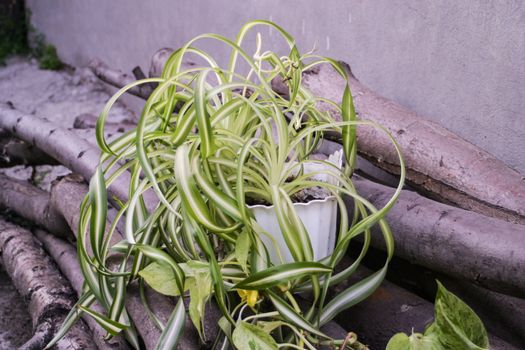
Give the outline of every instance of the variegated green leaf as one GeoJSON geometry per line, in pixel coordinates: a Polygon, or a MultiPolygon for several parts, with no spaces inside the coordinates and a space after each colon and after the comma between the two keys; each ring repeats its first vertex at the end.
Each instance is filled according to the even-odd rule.
{"type": "Polygon", "coordinates": [[[240,321],[236,326],[232,336],[233,342],[237,349],[256,350],[278,350],[278,346],[274,339],[267,333],[264,330],[257,326],[246,322],[240,321]]]}
{"type": "Polygon", "coordinates": [[[292,263],[278,265],[255,273],[235,285],[235,288],[241,289],[256,290],[265,289],[294,280],[299,279],[305,276],[309,276],[315,274],[330,273],[332,269],[322,264],[314,262],[298,262],[292,263]]]}
{"type": "Polygon", "coordinates": [[[236,242],[235,249],[235,255],[237,260],[245,272],[247,268],[247,261],[249,254],[251,243],[249,234],[247,230],[243,230],[239,235],[236,242]]]}
{"type": "Polygon", "coordinates": [[[156,346],[156,350],[170,350],[175,349],[183,333],[185,322],[186,315],[185,310],[183,299],[179,297],[177,304],[170,317],[167,324],[162,333],[156,346]]]}
{"type": "Polygon", "coordinates": [[[112,335],[116,335],[126,328],[129,327],[128,326],[112,320],[105,316],[95,311],[81,305],[78,308],[95,319],[99,325],[101,325],[108,333],[112,335]]]}
{"type": "Polygon", "coordinates": [[[379,286],[383,280],[386,274],[386,266],[372,275],[360,281],[351,287],[342,292],[338,293],[338,295],[333,298],[323,310],[320,316],[320,325],[324,325],[335,317],[340,312],[356,304],[370,296],[379,286]]]}

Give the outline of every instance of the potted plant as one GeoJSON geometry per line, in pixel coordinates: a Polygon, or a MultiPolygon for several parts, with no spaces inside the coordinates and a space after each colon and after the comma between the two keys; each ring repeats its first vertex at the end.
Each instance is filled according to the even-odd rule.
{"type": "MultiPolygon", "coordinates": [[[[319,98],[311,95],[301,84],[301,72],[318,64],[331,64],[346,79],[345,72],[336,61],[311,54],[300,55],[292,37],[277,25],[266,21],[253,21],[243,25],[235,41],[213,34],[200,35],[173,53],[166,63],[162,76],[133,83],[116,93],[101,113],[97,126],[97,139],[102,152],[99,167],[91,182],[89,194],[82,205],[78,244],[80,261],[86,282],[86,293],[66,323],[61,333],[83,312],[93,315],[112,334],[123,331],[130,340],[135,337],[125,306],[126,286],[136,280],[144,281],[159,292],[173,296],[190,295],[188,313],[200,332],[207,301],[213,297],[222,314],[221,329],[216,344],[238,348],[276,349],[281,347],[314,349],[322,345],[353,349],[365,348],[355,338],[333,339],[321,330],[337,313],[363,300],[375,290],[384,278],[393,250],[393,239],[384,217],[394,202],[403,184],[404,170],[396,194],[384,208],[377,209],[355,191],[351,178],[357,155],[356,127],[382,127],[357,119],[348,83],[341,104],[326,99],[341,113],[342,121],[336,122],[332,116],[318,108],[319,98]],[[134,85],[159,84],[146,102],[136,129],[109,143],[103,138],[105,119],[116,100],[134,85]],[[330,300],[326,298],[327,290],[352,274],[366,253],[370,237],[370,228],[378,224],[385,239],[388,255],[383,268],[330,300]],[[260,34],[255,35],[256,51],[250,56],[243,48],[244,39],[258,26],[270,26],[282,36],[289,49],[288,55],[278,56],[274,51],[263,51],[260,34]],[[315,154],[326,132],[341,135],[342,153],[334,156],[336,160],[319,159],[315,154]],[[232,50],[228,65],[224,68],[196,44],[203,40],[216,40],[232,50]],[[109,198],[118,211],[108,228],[108,186],[123,179],[129,182],[129,198],[109,198]],[[350,242],[361,235],[364,243],[361,253],[350,266],[338,266],[350,242]],[[271,80],[281,78],[289,88],[289,98],[282,97],[272,89],[271,80]],[[314,234],[306,219],[321,220],[329,219],[325,230],[314,234]],[[300,207],[324,206],[332,207],[330,213],[302,214],[300,207]],[[181,71],[182,61],[190,55],[204,63],[181,71]],[[116,244],[110,243],[120,223],[124,228],[124,239],[116,244]],[[105,316],[88,307],[95,299],[108,311],[105,316]],[[318,237],[333,226],[334,238],[318,237]],[[325,238],[326,247],[316,252],[317,242],[325,238]],[[344,196],[352,199],[352,208],[348,208],[344,196]],[[271,212],[270,224],[261,218],[271,212]]],[[[179,298],[177,305],[159,340],[159,348],[173,349],[181,335],[185,316],[184,298],[179,298]]],[[[391,141],[403,163],[397,144],[391,141]]]]}
{"type": "MultiPolygon", "coordinates": [[[[294,210],[305,228],[312,246],[314,260],[318,261],[330,255],[333,251],[337,234],[337,213],[338,209],[336,198],[329,192],[317,186],[304,189],[293,195],[292,200],[294,210]]],[[[260,237],[269,253],[270,259],[273,264],[280,264],[284,262],[293,262],[293,256],[288,248],[277,218],[274,205],[255,204],[248,206],[254,214],[256,220],[265,231],[269,233],[260,237]]],[[[318,159],[329,163],[310,161],[303,162],[303,174],[310,174],[309,179],[326,182],[336,186],[338,181],[327,174],[334,165],[338,169],[342,169],[342,151],[338,150],[327,156],[317,153],[313,155],[318,159]]],[[[297,176],[298,170],[291,177],[297,176]]],[[[290,178],[287,183],[293,182],[290,178]]]]}

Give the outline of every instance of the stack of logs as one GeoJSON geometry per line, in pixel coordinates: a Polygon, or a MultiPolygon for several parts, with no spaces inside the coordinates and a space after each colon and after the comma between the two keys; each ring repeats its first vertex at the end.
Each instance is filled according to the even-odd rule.
{"type": "MultiPolygon", "coordinates": [[[[397,262],[389,277],[398,284],[386,281],[370,298],[339,316],[336,320],[342,327],[333,322],[327,326],[327,333],[343,338],[349,330],[354,331],[373,349],[384,347],[390,336],[399,331],[422,330],[433,318],[433,305],[420,296],[433,289],[431,279],[437,276],[477,311],[490,330],[492,349],[517,349],[525,345],[525,235],[525,178],[487,153],[440,126],[391,101],[379,96],[361,84],[347,67],[354,100],[359,117],[384,125],[402,147],[407,167],[407,180],[411,189],[403,191],[387,218],[395,237],[397,262]],[[419,296],[398,285],[416,287],[419,296]]],[[[80,203],[87,191],[86,181],[90,179],[98,162],[99,152],[93,136],[94,121],[84,116],[75,123],[76,129],[65,129],[37,116],[20,113],[7,102],[0,105],[0,167],[9,167],[19,164],[62,164],[76,174],[55,181],[50,194],[27,183],[0,174],[0,207],[34,224],[29,230],[0,218],[0,261],[29,305],[35,334],[22,348],[41,349],[51,339],[82,290],[83,282],[74,246],[80,203]]],[[[57,345],[57,349],[129,349],[128,343],[120,336],[107,340],[103,329],[90,318],[85,318],[57,345]]],[[[399,175],[399,163],[388,139],[372,128],[362,127],[357,130],[360,156],[389,174],[399,175]]],[[[313,94],[337,101],[341,101],[344,80],[327,65],[305,72],[303,82],[313,94]]],[[[146,349],[153,349],[160,333],[144,309],[136,285],[128,286],[127,309],[146,349]]],[[[394,189],[371,179],[371,175],[362,169],[361,176],[355,176],[357,191],[377,207],[382,207],[392,195],[394,189]]],[[[112,86],[121,87],[145,75],[138,69],[133,70],[135,77],[110,68],[98,59],[89,66],[99,78],[112,86]]],[[[148,290],[148,297],[154,313],[165,322],[174,306],[173,300],[148,290]]],[[[187,327],[180,349],[198,349],[202,345],[190,322],[186,322],[187,327]]],[[[149,76],[158,76],[171,50],[163,49],[154,54],[149,76]]],[[[218,314],[210,304],[205,327],[211,340],[216,333],[218,314]]],[[[111,195],[125,200],[129,187],[124,179],[110,186],[111,195]]],[[[128,91],[138,97],[147,98],[153,89],[148,85],[128,91]]],[[[115,134],[130,129],[131,125],[109,125],[115,134]]],[[[274,89],[286,96],[287,91],[281,81],[273,81],[274,89]]],[[[372,242],[377,256],[384,247],[379,238],[372,242]]],[[[356,275],[363,276],[371,272],[364,267],[356,275]]],[[[325,147],[335,147],[327,141],[325,147]]]]}

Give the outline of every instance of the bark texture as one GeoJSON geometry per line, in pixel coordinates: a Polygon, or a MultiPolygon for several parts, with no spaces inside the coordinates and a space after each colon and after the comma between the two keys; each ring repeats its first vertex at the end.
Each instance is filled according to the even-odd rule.
{"type": "MultiPolygon", "coordinates": [[[[69,175],[54,184],[51,196],[42,196],[37,198],[38,206],[52,207],[76,236],[78,225],[80,204],[87,192],[88,188],[78,175],[69,175]]],[[[137,329],[146,344],[154,345],[160,336],[160,332],[148,316],[146,311],[142,305],[139,297],[135,298],[132,297],[126,305],[137,329]]],[[[83,277],[78,264],[72,264],[71,261],[78,261],[76,252],[69,251],[67,255],[60,255],[66,253],[59,246],[52,248],[49,245],[48,249],[57,257],[57,261],[74,286],[82,288],[83,277]],[[55,249],[62,250],[56,253],[55,249]]],[[[173,308],[172,302],[166,297],[157,294],[155,302],[158,306],[158,317],[168,319],[173,308]]],[[[18,196],[13,195],[11,200],[7,204],[21,207],[25,201],[35,200],[27,189],[38,190],[26,183],[25,191],[18,192],[18,196]]],[[[31,216],[35,223],[44,227],[43,217],[31,216]]],[[[20,211],[21,216],[29,219],[28,215],[29,211],[20,211]]],[[[117,233],[111,243],[115,243],[122,238],[117,233]]],[[[133,295],[133,289],[129,292],[133,295]]]]}
{"type": "MultiPolygon", "coordinates": [[[[88,191],[87,187],[80,177],[76,176],[68,176],[55,184],[52,190],[51,201],[52,205],[63,215],[65,219],[76,234],[80,215],[78,209],[82,200],[88,191]]],[[[126,303],[126,308],[134,322],[136,327],[143,339],[147,348],[154,348],[157,341],[160,336],[160,331],[155,325],[149,317],[141,302],[137,288],[130,287],[128,297],[126,303]]],[[[151,292],[155,297],[154,309],[157,316],[165,322],[169,317],[174,307],[174,305],[170,299],[157,293],[151,292]]],[[[117,243],[123,237],[117,232],[112,238],[111,244],[117,243]]]]}
{"type": "MultiPolygon", "coordinates": [[[[464,276],[482,285],[511,293],[523,293],[523,253],[517,250],[524,242],[516,237],[523,236],[523,226],[510,224],[430,201],[416,194],[404,191],[399,203],[395,207],[389,218],[397,238],[398,254],[440,271],[451,273],[456,276],[464,276]],[[498,232],[498,239],[492,240],[491,232],[498,232]],[[517,230],[518,234],[511,235],[506,233],[517,230]],[[416,211],[418,215],[409,212],[416,211]]],[[[3,104],[0,108],[0,128],[6,128],[27,142],[37,146],[85,178],[90,178],[98,161],[98,152],[90,143],[79,138],[77,134],[57,127],[53,124],[35,117],[22,114],[3,104]]],[[[67,190],[58,196],[58,190],[54,190],[55,197],[53,206],[64,216],[71,227],[76,230],[79,200],[82,196],[73,196],[67,190]],[[73,201],[67,198],[78,198],[73,201]]],[[[141,334],[152,344],[158,339],[159,331],[144,319],[145,311],[140,302],[140,298],[127,307],[141,334]],[[136,311],[132,305],[137,305],[136,311]]],[[[375,185],[357,181],[357,186],[361,193],[368,191],[368,196],[373,203],[379,206],[389,198],[392,190],[382,186],[379,191],[374,191],[375,185]]],[[[172,301],[159,295],[161,302],[155,300],[152,304],[159,305],[159,312],[166,312],[159,317],[167,319],[173,306],[172,301]]],[[[110,190],[119,197],[125,199],[127,195],[127,181],[115,183],[110,190]]]]}
{"type": "Polygon", "coordinates": [[[0,173],[0,208],[7,209],[32,222],[35,222],[51,232],[63,237],[71,237],[72,233],[62,216],[54,207],[50,205],[50,194],[30,184],[26,181],[20,181],[0,173]]]}
{"type": "Polygon", "coordinates": [[[13,108],[7,104],[0,104],[0,127],[7,130],[18,138],[38,148],[55,159],[63,165],[86,178],[90,178],[94,171],[99,159],[99,152],[87,141],[78,137],[74,132],[64,129],[49,121],[32,115],[27,115],[13,108]]]}
{"type": "MultiPolygon", "coordinates": [[[[136,67],[133,71],[133,76],[127,74],[120,71],[120,70],[109,67],[106,63],[96,57],[90,62],[89,67],[96,76],[101,80],[117,88],[121,88],[137,80],[144,79],[145,77],[140,67],[136,67]]],[[[173,52],[173,49],[169,48],[163,48],[155,52],[152,57],[149,72],[149,77],[154,78],[160,77],[164,68],[164,66],[167,60],[173,52]]],[[[147,83],[132,88],[128,90],[128,93],[144,99],[147,99],[157,84],[155,83],[147,83]]],[[[182,70],[189,68],[195,64],[187,61],[182,63],[182,70]]]]}
{"type": "MultiPolygon", "coordinates": [[[[401,146],[407,166],[407,179],[411,185],[439,200],[490,216],[518,223],[525,224],[525,179],[522,175],[491,155],[441,126],[392,101],[380,96],[366,87],[353,76],[346,64],[356,110],[361,119],[374,121],[384,126],[394,137],[401,146]]],[[[368,126],[357,128],[359,150],[362,156],[373,162],[377,166],[394,174],[399,174],[399,165],[396,153],[388,139],[381,131],[368,126]]],[[[304,73],[302,82],[314,95],[341,102],[344,89],[344,80],[330,65],[324,64],[304,73]]],[[[281,81],[276,79],[273,83],[274,89],[285,95],[288,91],[281,81]]],[[[320,109],[330,110],[333,116],[340,121],[340,116],[327,105],[320,102],[320,109]]]]}
{"type": "Polygon", "coordinates": [[[0,135],[0,168],[7,167],[11,167],[17,165],[58,165],[57,161],[32,145],[18,139],[9,137],[2,138],[0,135]]]}
{"type": "MultiPolygon", "coordinates": [[[[115,87],[120,88],[132,83],[136,80],[133,76],[126,74],[118,70],[110,68],[106,63],[99,59],[94,58],[89,64],[89,67],[96,76],[103,81],[115,87]]],[[[151,93],[151,87],[148,85],[139,85],[128,90],[128,93],[144,99],[147,99],[151,93]]]]}
{"type": "Polygon", "coordinates": [[[521,311],[525,309],[525,300],[492,291],[463,280],[452,278],[443,274],[438,274],[428,271],[424,274],[404,270],[403,279],[399,282],[402,286],[408,283],[415,285],[427,295],[431,298],[435,295],[436,289],[435,279],[438,279],[445,285],[447,289],[457,295],[474,310],[481,319],[489,332],[496,335],[519,348],[525,348],[525,314],[521,311]]]}
{"type": "MultiPolygon", "coordinates": [[[[486,288],[510,295],[521,296],[525,295],[525,251],[521,248],[525,247],[525,226],[511,223],[436,202],[409,191],[402,191],[397,202],[388,214],[387,219],[393,232],[396,244],[396,256],[445,274],[466,279],[486,288]]],[[[394,193],[394,189],[359,178],[354,181],[358,192],[378,208],[383,207],[394,193]]],[[[371,242],[376,247],[385,248],[379,234],[371,242]]]]}
{"type": "Polygon", "coordinates": [[[151,62],[149,72],[149,76],[152,77],[160,77],[164,68],[166,62],[170,56],[173,52],[173,48],[162,48],[155,52],[151,59],[151,62]]]}
{"type": "MultiPolygon", "coordinates": [[[[10,223],[0,218],[0,250],[2,254],[2,262],[7,272],[21,295],[28,303],[29,312],[31,316],[35,335],[23,345],[20,349],[43,349],[47,343],[51,340],[63,321],[65,317],[75,302],[74,292],[69,284],[56,268],[53,262],[34,238],[30,231],[10,223]]],[[[78,322],[66,336],[56,345],[56,349],[97,349],[92,343],[91,335],[83,322],[78,322]]]]}
{"type": "MultiPolygon", "coordinates": [[[[403,259],[395,257],[390,263],[386,279],[403,289],[409,290],[426,300],[434,301],[437,290],[436,280],[440,281],[448,290],[455,294],[473,309],[483,322],[489,334],[498,337],[519,348],[525,348],[525,316],[510,310],[525,310],[525,300],[492,291],[465,280],[451,277],[431,270],[403,259]]],[[[385,253],[372,247],[368,252],[364,264],[373,270],[377,270],[383,266],[385,253]]],[[[403,309],[410,309],[414,307],[414,303],[406,303],[403,309]]],[[[359,252],[358,246],[353,248],[352,257],[359,252]]]]}
{"type": "MultiPolygon", "coordinates": [[[[37,147],[49,155],[74,172],[81,175],[84,179],[89,180],[95,171],[99,161],[100,152],[93,144],[78,136],[75,132],[64,129],[49,121],[32,115],[27,115],[13,108],[7,104],[0,104],[0,128],[4,128],[20,139],[37,147]]],[[[110,193],[121,199],[126,199],[128,190],[127,185],[130,179],[125,176],[119,178],[109,189],[110,193]]]]}
{"type": "MultiPolygon", "coordinates": [[[[85,113],[75,117],[73,128],[76,129],[94,129],[96,126],[98,120],[98,116],[89,113],[85,113]]],[[[114,123],[106,122],[105,126],[105,130],[113,134],[122,133],[131,129],[137,125],[133,121],[129,120],[125,120],[118,123],[114,123]]]]}

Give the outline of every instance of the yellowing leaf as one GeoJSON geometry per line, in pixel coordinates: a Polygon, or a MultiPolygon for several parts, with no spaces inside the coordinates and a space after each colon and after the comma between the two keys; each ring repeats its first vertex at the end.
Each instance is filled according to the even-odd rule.
{"type": "Polygon", "coordinates": [[[202,332],[201,322],[205,314],[205,306],[212,290],[212,280],[208,269],[199,269],[194,271],[194,277],[188,278],[187,281],[190,294],[189,314],[192,321],[202,339],[204,340],[204,336],[202,332]]]}
{"type": "Polygon", "coordinates": [[[386,350],[445,350],[437,338],[434,334],[427,335],[423,335],[419,333],[413,333],[410,337],[403,333],[398,333],[390,339],[387,345],[386,350]]]}
{"type": "Polygon", "coordinates": [[[247,261],[251,244],[249,234],[247,230],[243,230],[239,235],[236,242],[235,249],[235,257],[245,272],[247,268],[246,265],[247,261]]]}
{"type": "Polygon", "coordinates": [[[140,271],[139,275],[144,278],[144,279],[148,285],[158,292],[165,295],[174,296],[179,296],[176,280],[173,270],[169,265],[155,262],[153,262],[140,271]]]}
{"type": "Polygon", "coordinates": [[[274,330],[279,327],[286,324],[285,322],[281,321],[258,321],[257,324],[257,326],[261,327],[261,329],[265,332],[269,334],[274,330]]]}
{"type": "Polygon", "coordinates": [[[390,339],[386,347],[386,350],[411,350],[410,344],[410,340],[407,334],[403,333],[397,333],[390,339]]]}
{"type": "Polygon", "coordinates": [[[255,325],[242,321],[237,324],[233,333],[232,339],[234,344],[237,349],[248,350],[278,350],[278,346],[276,342],[271,335],[267,333],[261,328],[255,325]]]}

